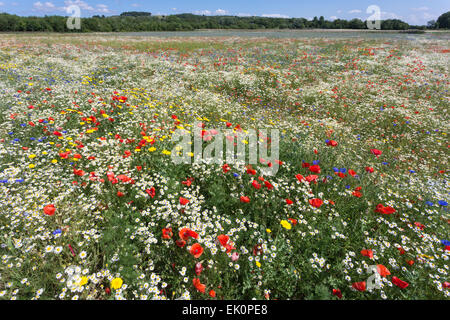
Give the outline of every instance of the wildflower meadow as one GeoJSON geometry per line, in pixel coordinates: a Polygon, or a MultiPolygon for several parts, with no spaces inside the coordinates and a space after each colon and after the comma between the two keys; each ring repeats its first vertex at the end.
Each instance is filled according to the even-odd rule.
{"type": "Polygon", "coordinates": [[[450,219],[449,210],[449,37],[408,38],[334,38],[178,37],[163,38],[108,34],[36,34],[1,34],[0,40],[0,299],[161,300],[184,299],[207,300],[309,300],[382,300],[449,299],[449,282],[450,219]],[[228,155],[227,145],[242,149],[228,155]]]}

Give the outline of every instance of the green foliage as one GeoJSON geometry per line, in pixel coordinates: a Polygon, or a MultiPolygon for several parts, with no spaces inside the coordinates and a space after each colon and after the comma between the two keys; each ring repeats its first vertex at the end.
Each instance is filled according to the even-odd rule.
{"type": "MultiPolygon", "coordinates": [[[[123,12],[120,16],[112,16],[108,17],[96,15],[81,19],[81,32],[129,32],[152,31],[187,31],[205,29],[302,29],[309,28],[332,29],[366,29],[366,23],[359,19],[345,20],[337,19],[333,21],[326,20],[323,16],[319,18],[315,17],[310,21],[303,18],[280,18],[258,17],[216,16],[205,16],[190,14],[182,14],[163,16],[153,16],[147,12],[133,12],[123,12]]],[[[0,17],[0,32],[20,32],[24,31],[33,32],[77,32],[77,30],[69,30],[66,25],[67,17],[59,16],[29,17],[23,17],[2,13],[0,17]]],[[[395,19],[382,21],[382,30],[404,30],[409,28],[408,23],[395,19]]],[[[442,26],[449,25],[444,13],[440,22],[442,26]]]]}
{"type": "Polygon", "coordinates": [[[437,20],[437,25],[439,29],[446,29],[450,28],[450,11],[449,11],[439,16],[439,18],[437,20]]]}

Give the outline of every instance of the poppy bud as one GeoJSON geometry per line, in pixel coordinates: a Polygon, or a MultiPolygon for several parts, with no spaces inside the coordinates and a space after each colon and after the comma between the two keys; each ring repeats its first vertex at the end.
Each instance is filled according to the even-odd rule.
{"type": "Polygon", "coordinates": [[[197,276],[199,276],[203,270],[204,269],[201,263],[202,262],[199,262],[195,264],[195,272],[197,276]]]}

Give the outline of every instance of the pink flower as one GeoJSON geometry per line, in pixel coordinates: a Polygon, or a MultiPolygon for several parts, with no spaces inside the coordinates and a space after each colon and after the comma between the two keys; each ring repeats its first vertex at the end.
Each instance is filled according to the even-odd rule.
{"type": "Polygon", "coordinates": [[[236,252],[234,252],[231,257],[231,260],[234,262],[238,260],[239,258],[239,254],[236,252]]]}

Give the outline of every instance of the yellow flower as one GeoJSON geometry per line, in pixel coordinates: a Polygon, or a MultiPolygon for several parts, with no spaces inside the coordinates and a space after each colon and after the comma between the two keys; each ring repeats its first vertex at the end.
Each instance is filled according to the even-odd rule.
{"type": "Polygon", "coordinates": [[[268,233],[269,233],[273,232],[269,229],[266,229],[267,234],[268,233]]]}
{"type": "Polygon", "coordinates": [[[163,150],[162,153],[166,155],[171,155],[171,151],[165,150],[163,150]]]}
{"type": "Polygon", "coordinates": [[[120,278],[114,278],[111,282],[111,288],[114,289],[120,289],[123,283],[123,280],[120,278]]]}
{"type": "Polygon", "coordinates": [[[30,160],[31,159],[32,159],[36,157],[36,155],[34,154],[32,154],[28,156],[30,160]]]}
{"type": "Polygon", "coordinates": [[[153,152],[157,149],[155,147],[151,147],[148,149],[149,152],[153,152]]]}
{"type": "Polygon", "coordinates": [[[54,164],[56,164],[58,161],[55,159],[54,158],[51,162],[54,164]]]}
{"type": "Polygon", "coordinates": [[[258,261],[256,261],[256,266],[259,268],[261,268],[261,263],[258,261]]]}
{"type": "Polygon", "coordinates": [[[79,285],[82,286],[86,284],[87,284],[88,280],[88,278],[84,276],[83,276],[80,281],[79,285]]]}
{"type": "Polygon", "coordinates": [[[286,220],[282,220],[280,223],[285,229],[290,230],[292,228],[291,224],[287,221],[286,220]]]}
{"type": "Polygon", "coordinates": [[[35,168],[35,165],[34,164],[30,164],[29,167],[31,169],[35,168]]]}

